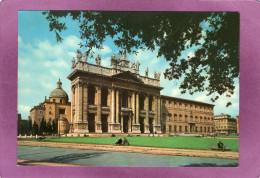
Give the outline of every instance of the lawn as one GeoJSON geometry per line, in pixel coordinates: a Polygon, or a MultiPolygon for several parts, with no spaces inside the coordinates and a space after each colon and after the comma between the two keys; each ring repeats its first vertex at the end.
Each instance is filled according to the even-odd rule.
{"type": "MultiPolygon", "coordinates": [[[[226,145],[230,145],[231,150],[234,151],[239,151],[239,140],[231,139],[208,138],[190,137],[128,137],[126,138],[130,141],[130,145],[135,146],[161,147],[168,148],[173,148],[194,149],[199,149],[210,150],[211,148],[211,144],[216,144],[220,141],[221,141],[226,145]]],[[[73,137],[75,138],[47,138],[43,141],[62,142],[85,143],[96,144],[100,144],[113,145],[115,142],[119,137],[86,137],[82,138],[78,137],[73,137]]]]}

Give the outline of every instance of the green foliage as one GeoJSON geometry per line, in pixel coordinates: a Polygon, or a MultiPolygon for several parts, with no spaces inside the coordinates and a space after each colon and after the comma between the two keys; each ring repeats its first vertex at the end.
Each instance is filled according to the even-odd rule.
{"type": "Polygon", "coordinates": [[[39,134],[39,130],[38,125],[36,122],[34,122],[32,130],[32,134],[34,135],[38,135],[39,134]]]}
{"type": "Polygon", "coordinates": [[[28,135],[32,134],[33,130],[32,125],[32,120],[30,118],[29,120],[27,132],[28,135]]]}
{"type": "Polygon", "coordinates": [[[58,132],[58,125],[56,120],[53,120],[52,123],[52,133],[57,134],[58,132]]]}
{"type": "MultiPolygon", "coordinates": [[[[210,150],[211,148],[211,144],[216,144],[220,141],[226,145],[230,145],[231,150],[234,151],[239,151],[239,140],[235,139],[218,139],[208,138],[188,137],[127,137],[127,141],[128,139],[130,141],[130,145],[135,146],[145,146],[154,147],[173,148],[194,149],[210,150]]],[[[59,138],[48,140],[54,142],[83,143],[98,144],[102,144],[113,145],[118,138],[119,140],[119,137],[88,137],[82,138],[78,137],[76,138],[59,138]]]]}
{"type": "Polygon", "coordinates": [[[39,133],[41,135],[42,135],[47,132],[47,127],[46,122],[44,118],[43,117],[40,124],[39,133]]]}
{"type": "MultiPolygon", "coordinates": [[[[165,70],[164,77],[170,80],[174,79],[182,81],[179,87],[183,93],[189,92],[191,94],[206,91],[208,95],[216,95],[211,98],[213,102],[223,95],[229,97],[233,94],[235,89],[234,80],[239,77],[239,13],[229,12],[136,12],[74,11],[47,11],[43,13],[49,22],[50,31],[54,31],[58,42],[62,42],[62,38],[59,33],[67,29],[64,19],[69,16],[74,20],[79,21],[80,35],[81,39],[85,41],[85,44],[79,44],[87,48],[87,53],[93,55],[93,48],[101,49],[103,43],[107,37],[111,37],[115,45],[121,48],[126,48],[128,53],[137,53],[137,49],[145,49],[153,51],[158,47],[158,52],[157,57],[164,57],[169,62],[169,67],[165,70]],[[195,50],[196,55],[181,59],[182,52],[191,48],[195,50]]],[[[227,107],[231,104],[227,102],[227,107]]]]}

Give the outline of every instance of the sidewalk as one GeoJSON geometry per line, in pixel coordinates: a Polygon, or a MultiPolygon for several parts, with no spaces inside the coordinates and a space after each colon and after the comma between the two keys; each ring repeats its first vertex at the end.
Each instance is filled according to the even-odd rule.
{"type": "Polygon", "coordinates": [[[152,147],[130,146],[122,146],[106,145],[92,144],[72,143],[50,142],[25,141],[20,141],[20,140],[16,143],[21,146],[30,146],[51,147],[65,148],[76,149],[83,149],[90,150],[107,151],[128,152],[136,153],[155,154],[165,155],[180,156],[202,157],[213,158],[238,159],[239,157],[239,152],[228,151],[222,152],[223,151],[203,150],[184,149],[164,148],[152,147]]]}

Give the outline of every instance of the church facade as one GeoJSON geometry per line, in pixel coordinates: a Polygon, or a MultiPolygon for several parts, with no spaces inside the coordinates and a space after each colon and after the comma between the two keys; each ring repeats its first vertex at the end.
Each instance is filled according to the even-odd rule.
{"type": "Polygon", "coordinates": [[[75,133],[140,133],[180,133],[184,132],[213,133],[213,115],[214,105],[190,100],[181,99],[160,95],[160,91],[163,89],[160,85],[160,73],[154,72],[153,77],[149,77],[149,69],[146,68],[144,76],[140,75],[139,70],[139,62],[131,62],[127,59],[125,49],[120,57],[113,55],[110,60],[111,64],[109,68],[101,66],[101,60],[100,56],[96,56],[96,64],[88,63],[86,52],[83,56],[78,49],[77,60],[72,59],[72,70],[70,74],[67,78],[71,81],[71,127],[70,132],[75,133]],[[178,104],[183,102],[183,110],[172,109],[169,103],[175,103],[178,99],[178,104]],[[199,114],[195,116],[191,112],[194,105],[194,113],[199,114]],[[185,108],[185,104],[190,106],[189,110],[185,108]],[[195,107],[202,108],[200,111],[195,110],[195,107]],[[184,119],[175,119],[176,115],[184,119]],[[207,113],[203,109],[209,109],[207,113]],[[203,130],[199,131],[203,124],[203,130]],[[173,120],[168,118],[173,116],[173,120]]]}

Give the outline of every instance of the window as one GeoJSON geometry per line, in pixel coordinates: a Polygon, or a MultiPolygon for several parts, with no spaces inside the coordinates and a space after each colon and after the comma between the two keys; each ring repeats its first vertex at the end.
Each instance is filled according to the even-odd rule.
{"type": "Polygon", "coordinates": [[[174,114],[174,121],[177,121],[177,114],[174,114]]]}
{"type": "Polygon", "coordinates": [[[210,127],[208,127],[208,132],[210,132],[210,127]]]}
{"type": "Polygon", "coordinates": [[[65,114],[65,109],[61,108],[59,110],[59,114],[65,114]]]}
{"type": "Polygon", "coordinates": [[[179,103],[179,108],[182,109],[182,103],[179,103]]]}
{"type": "Polygon", "coordinates": [[[41,115],[43,113],[41,109],[39,112],[41,115]]]}
{"type": "Polygon", "coordinates": [[[53,103],[54,102],[57,100],[53,99],[53,103]]]}
{"type": "Polygon", "coordinates": [[[53,119],[49,118],[49,122],[52,122],[52,120],[53,119]]]}
{"type": "Polygon", "coordinates": [[[177,103],[175,101],[174,103],[174,107],[176,110],[177,106],[177,103]]]}
{"type": "Polygon", "coordinates": [[[195,132],[198,132],[198,127],[195,127],[195,132]]]}
{"type": "Polygon", "coordinates": [[[62,103],[62,99],[60,99],[60,103],[62,103]]]}
{"type": "Polygon", "coordinates": [[[179,132],[182,132],[182,126],[179,126],[179,132]]]}
{"type": "Polygon", "coordinates": [[[39,116],[38,121],[41,122],[42,117],[41,119],[39,116]]]}
{"type": "Polygon", "coordinates": [[[50,112],[49,110],[49,114],[52,114],[51,110],[50,112]]]}
{"type": "Polygon", "coordinates": [[[203,122],[203,118],[201,116],[200,118],[200,122],[203,122]]]}
{"type": "Polygon", "coordinates": [[[52,106],[49,106],[49,109],[52,109],[52,106]]]}
{"type": "Polygon", "coordinates": [[[195,106],[195,111],[197,111],[197,106],[195,106]]]}
{"type": "Polygon", "coordinates": [[[203,127],[200,127],[200,131],[201,133],[203,129],[201,128],[203,127]]]}
{"type": "Polygon", "coordinates": [[[193,109],[193,105],[190,105],[190,110],[192,110],[193,109]]]}
{"type": "Polygon", "coordinates": [[[206,127],[204,127],[204,132],[206,132],[206,127]]]}
{"type": "Polygon", "coordinates": [[[172,126],[170,124],[169,126],[169,132],[173,131],[172,130],[172,126]]]}
{"type": "Polygon", "coordinates": [[[171,118],[172,114],[169,114],[168,117],[169,117],[169,121],[171,121],[171,118]]]}
{"type": "Polygon", "coordinates": [[[185,122],[189,121],[188,120],[188,116],[186,114],[185,116],[185,122]]]}
{"type": "Polygon", "coordinates": [[[185,132],[188,132],[188,128],[189,127],[185,126],[185,132]]]}
{"type": "Polygon", "coordinates": [[[188,109],[188,105],[186,103],[185,105],[185,109],[187,110],[188,109]]]}
{"type": "Polygon", "coordinates": [[[177,127],[178,126],[174,125],[174,132],[177,132],[177,127]]]}
{"type": "Polygon", "coordinates": [[[182,121],[182,115],[179,115],[179,121],[182,121]]]}
{"type": "Polygon", "coordinates": [[[169,107],[171,108],[172,103],[169,101],[169,107]]]}

